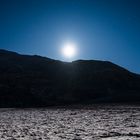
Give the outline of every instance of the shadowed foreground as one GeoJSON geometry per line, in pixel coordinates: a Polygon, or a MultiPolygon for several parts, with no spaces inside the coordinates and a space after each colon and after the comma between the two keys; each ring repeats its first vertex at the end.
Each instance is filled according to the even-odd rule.
{"type": "Polygon", "coordinates": [[[0,139],[3,140],[140,140],[140,106],[130,106],[124,105],[120,106],[114,105],[113,106],[105,105],[97,106],[99,105],[95,105],[91,107],[80,108],[75,109],[73,108],[64,108],[32,109],[0,109],[0,139]]]}

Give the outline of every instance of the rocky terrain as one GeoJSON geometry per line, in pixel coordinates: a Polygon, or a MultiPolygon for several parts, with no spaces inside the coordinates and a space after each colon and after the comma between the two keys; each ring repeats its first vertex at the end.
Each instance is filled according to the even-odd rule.
{"type": "Polygon", "coordinates": [[[51,108],[41,109],[43,108],[37,109],[0,109],[0,139],[3,140],[140,140],[140,106],[128,105],[94,105],[90,106],[75,108],[77,107],[71,108],[51,108]]]}
{"type": "Polygon", "coordinates": [[[52,105],[56,105],[81,104],[91,104],[99,102],[101,103],[106,102],[140,102],[140,75],[130,72],[124,68],[121,67],[108,61],[88,60],[79,60],[71,62],[71,63],[59,61],[35,55],[33,56],[25,55],[21,55],[17,53],[4,50],[0,50],[0,107],[40,107],[52,105]]]}

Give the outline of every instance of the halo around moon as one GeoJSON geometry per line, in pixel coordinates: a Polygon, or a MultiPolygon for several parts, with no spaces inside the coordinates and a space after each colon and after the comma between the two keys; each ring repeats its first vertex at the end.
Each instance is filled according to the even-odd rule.
{"type": "Polygon", "coordinates": [[[77,53],[76,46],[74,43],[65,43],[62,48],[62,54],[63,54],[65,58],[73,58],[76,54],[77,53]]]}

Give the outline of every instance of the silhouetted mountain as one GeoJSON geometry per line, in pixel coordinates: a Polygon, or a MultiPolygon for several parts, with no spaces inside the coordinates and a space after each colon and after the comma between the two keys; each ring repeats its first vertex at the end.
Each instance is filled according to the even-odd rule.
{"type": "Polygon", "coordinates": [[[4,50],[0,50],[0,107],[31,107],[53,105],[58,105],[75,104],[79,103],[81,104],[85,103],[110,102],[140,102],[140,75],[132,73],[125,69],[110,62],[106,61],[84,60],[78,60],[71,63],[59,61],[35,55],[33,56],[25,55],[21,55],[17,53],[4,50]]]}

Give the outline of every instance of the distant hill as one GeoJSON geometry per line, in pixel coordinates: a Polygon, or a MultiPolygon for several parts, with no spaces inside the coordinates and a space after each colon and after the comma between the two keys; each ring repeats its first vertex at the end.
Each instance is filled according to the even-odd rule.
{"type": "Polygon", "coordinates": [[[111,102],[140,102],[140,75],[132,73],[125,69],[117,65],[107,61],[87,60],[79,60],[71,62],[71,63],[59,61],[35,55],[33,56],[25,55],[21,55],[17,53],[4,50],[0,50],[0,107],[36,107],[52,105],[84,104],[111,102]]]}

